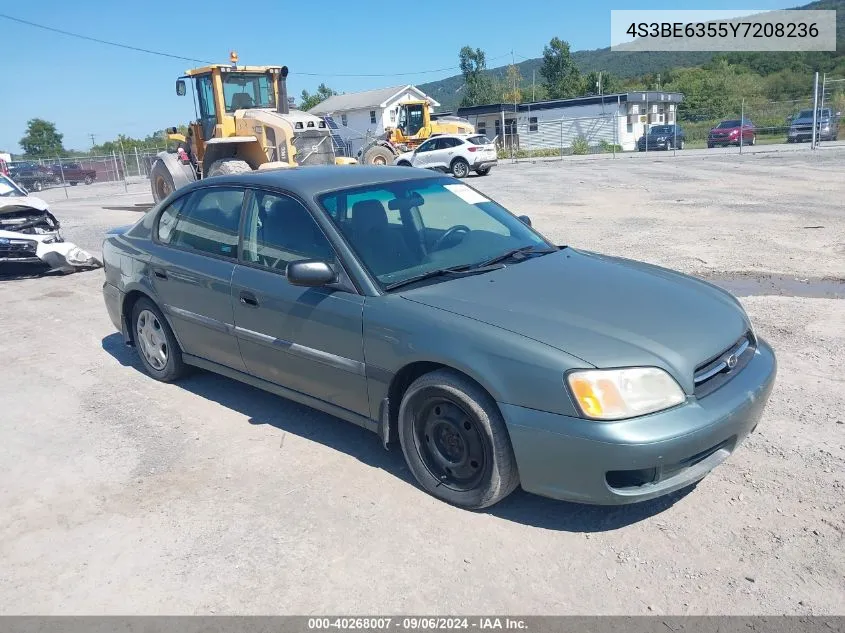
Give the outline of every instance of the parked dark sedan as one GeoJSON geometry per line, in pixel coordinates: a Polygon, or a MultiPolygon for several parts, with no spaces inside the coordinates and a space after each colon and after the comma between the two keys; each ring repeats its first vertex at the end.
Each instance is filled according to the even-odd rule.
{"type": "Polygon", "coordinates": [[[38,192],[43,190],[44,186],[54,184],[61,181],[50,168],[36,163],[19,163],[10,166],[10,177],[16,182],[27,189],[38,192]]]}
{"type": "Polygon", "coordinates": [[[320,409],[378,433],[386,447],[397,439],[411,472],[426,492],[458,506],[477,509],[495,504],[517,487],[546,496],[597,504],[622,504],[649,499],[691,485],[724,460],[757,425],[776,377],[774,351],[756,333],[738,300],[718,287],[664,268],[555,244],[485,195],[451,177],[406,167],[332,166],[257,172],[204,179],[175,191],[132,226],[110,232],[102,245],[105,268],[104,298],[111,320],[138,353],[147,374],[163,382],[178,379],[188,365],[208,369],[320,409]]]}
{"type": "Polygon", "coordinates": [[[637,151],[656,150],[684,149],[685,143],[685,134],[682,128],[678,125],[674,124],[668,125],[659,125],[651,126],[647,134],[640,137],[637,142],[637,151]]]}
{"type": "Polygon", "coordinates": [[[756,129],[752,121],[746,119],[744,120],[726,120],[722,121],[708,133],[707,144],[707,148],[713,148],[717,146],[740,145],[754,145],[756,142],[756,129]]]}

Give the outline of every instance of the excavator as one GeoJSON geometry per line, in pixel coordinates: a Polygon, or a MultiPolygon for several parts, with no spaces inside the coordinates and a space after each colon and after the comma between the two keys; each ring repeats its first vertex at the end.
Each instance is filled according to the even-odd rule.
{"type": "Polygon", "coordinates": [[[466,119],[455,116],[431,114],[429,101],[407,101],[399,105],[396,128],[386,128],[384,134],[370,142],[358,152],[358,158],[363,164],[390,165],[398,154],[414,149],[429,138],[441,134],[475,134],[475,127],[466,119]]]}
{"type": "Polygon", "coordinates": [[[238,54],[232,50],[229,64],[215,64],[186,71],[176,82],[176,94],[183,97],[187,92],[186,80],[191,83],[196,119],[189,124],[186,134],[180,134],[175,127],[167,128],[167,138],[177,144],[176,152],[159,152],[151,166],[150,177],[153,199],[158,203],[180,187],[202,178],[249,171],[324,164],[346,165],[358,163],[355,159],[336,155],[331,133],[322,118],[289,107],[286,81],[289,71],[288,66],[237,66],[238,54]]]}

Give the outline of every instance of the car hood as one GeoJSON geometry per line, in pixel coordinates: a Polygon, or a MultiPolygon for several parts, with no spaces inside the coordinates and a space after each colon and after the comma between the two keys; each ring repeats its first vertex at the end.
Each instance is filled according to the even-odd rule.
{"type": "Polygon", "coordinates": [[[48,211],[48,204],[43,200],[33,196],[9,196],[7,197],[0,197],[0,213],[9,213],[23,210],[30,208],[42,211],[48,211]]]}
{"type": "MultiPolygon", "coordinates": [[[[813,125],[813,120],[812,116],[807,118],[800,118],[792,120],[792,125],[813,125]]],[[[818,117],[817,120],[818,123],[825,122],[829,119],[826,117],[818,117]]]]}
{"type": "Polygon", "coordinates": [[[712,128],[710,131],[711,134],[726,134],[737,133],[741,130],[737,126],[732,128],[712,128]]]}
{"type": "Polygon", "coordinates": [[[649,264],[565,248],[557,253],[534,258],[487,273],[454,279],[405,291],[401,295],[410,301],[450,312],[520,334],[558,349],[597,367],[649,365],[663,367],[675,377],[687,393],[692,393],[695,367],[722,352],[736,342],[751,327],[744,311],[734,297],[709,283],[649,264]]]}

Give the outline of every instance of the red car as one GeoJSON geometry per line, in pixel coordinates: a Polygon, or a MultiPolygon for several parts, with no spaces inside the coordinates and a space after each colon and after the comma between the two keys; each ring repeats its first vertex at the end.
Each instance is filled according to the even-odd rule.
{"type": "Polygon", "coordinates": [[[756,130],[754,124],[750,120],[746,119],[744,121],[736,120],[726,120],[719,123],[719,125],[711,129],[708,135],[707,142],[707,147],[710,148],[717,146],[740,145],[740,138],[743,145],[754,145],[756,142],[756,130]]]}

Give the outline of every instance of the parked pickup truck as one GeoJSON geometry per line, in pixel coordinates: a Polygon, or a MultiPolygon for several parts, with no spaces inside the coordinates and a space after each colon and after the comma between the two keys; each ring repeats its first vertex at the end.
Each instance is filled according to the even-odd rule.
{"type": "Polygon", "coordinates": [[[97,175],[95,170],[91,169],[82,168],[79,163],[64,163],[51,166],[51,170],[56,174],[59,181],[63,178],[64,182],[68,183],[74,186],[83,181],[87,185],[92,184],[96,179],[97,175]]]}
{"type": "MultiPolygon", "coordinates": [[[[801,111],[791,119],[787,139],[788,143],[807,141],[812,140],[813,114],[813,109],[806,109],[801,111]]],[[[839,122],[840,112],[835,113],[829,108],[822,108],[817,111],[816,121],[817,133],[817,141],[834,141],[838,140],[839,122]]]]}
{"type": "Polygon", "coordinates": [[[41,191],[45,185],[54,184],[61,181],[61,177],[56,175],[52,169],[36,163],[18,163],[9,166],[9,174],[14,181],[28,190],[37,191],[41,191]]]}

